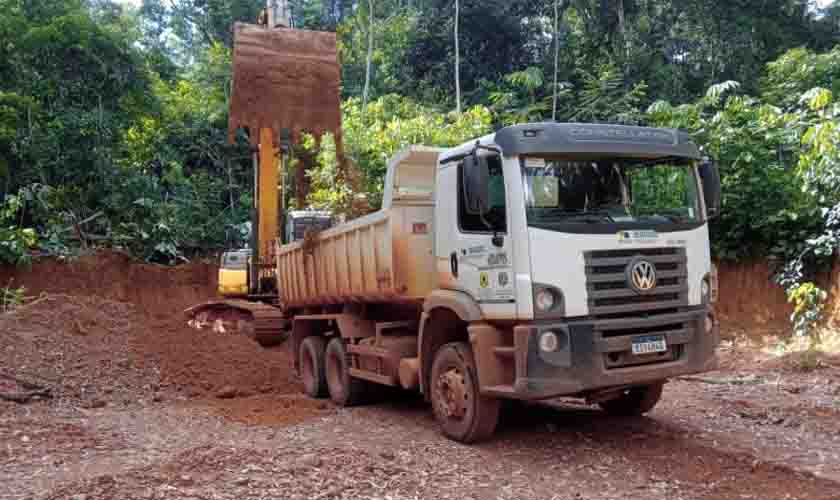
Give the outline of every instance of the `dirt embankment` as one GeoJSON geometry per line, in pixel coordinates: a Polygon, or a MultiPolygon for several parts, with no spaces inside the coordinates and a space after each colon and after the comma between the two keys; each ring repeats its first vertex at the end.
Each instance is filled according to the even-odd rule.
{"type": "Polygon", "coordinates": [[[51,258],[37,260],[29,269],[5,267],[0,267],[0,286],[26,286],[28,296],[37,296],[43,293],[79,296],[96,296],[115,301],[133,303],[141,312],[156,316],[172,316],[195,304],[215,296],[217,287],[217,265],[198,261],[175,267],[170,267],[140,263],[121,253],[108,251],[103,251],[94,255],[84,256],[67,262],[51,258]]]}
{"type": "MultiPolygon", "coordinates": [[[[0,286],[26,286],[28,296],[37,296],[43,293],[98,297],[132,304],[142,313],[159,318],[176,318],[186,308],[216,296],[218,267],[215,263],[195,262],[175,267],[169,267],[140,263],[121,253],[105,251],[95,254],[70,261],[46,259],[36,261],[30,269],[0,268],[0,286]]],[[[787,302],[784,292],[773,280],[773,271],[765,260],[747,263],[718,263],[719,275],[719,298],[717,309],[725,328],[749,330],[757,337],[789,330],[789,318],[792,308],[787,302]]],[[[826,311],[829,319],[835,326],[840,325],[840,260],[831,273],[823,277],[821,285],[831,291],[826,311]]]]}
{"type": "Polygon", "coordinates": [[[788,303],[783,289],[773,282],[773,272],[764,260],[750,263],[738,263],[718,262],[719,294],[716,309],[723,322],[749,327],[760,326],[774,328],[785,327],[792,308],[788,303]]]}
{"type": "MultiPolygon", "coordinates": [[[[784,290],[773,281],[774,272],[765,260],[746,263],[717,262],[719,275],[719,298],[716,308],[724,326],[755,330],[759,334],[763,332],[785,330],[790,329],[789,318],[793,308],[788,302],[784,290]]],[[[827,320],[834,326],[840,325],[840,260],[838,260],[830,273],[820,277],[820,285],[830,291],[826,312],[827,320]]]]}

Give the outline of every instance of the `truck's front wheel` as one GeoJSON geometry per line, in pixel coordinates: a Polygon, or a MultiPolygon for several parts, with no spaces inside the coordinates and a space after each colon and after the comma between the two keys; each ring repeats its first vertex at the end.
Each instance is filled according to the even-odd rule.
{"type": "Polygon", "coordinates": [[[471,347],[466,342],[454,342],[442,346],[435,355],[430,378],[431,400],[435,416],[445,435],[454,440],[464,443],[471,443],[487,438],[494,433],[499,417],[500,400],[486,397],[481,395],[475,362],[471,347]]]}
{"type": "Polygon", "coordinates": [[[315,336],[311,336],[305,338],[300,345],[298,353],[298,358],[300,373],[304,388],[304,392],[309,396],[315,398],[322,398],[327,396],[327,388],[325,372],[325,339],[315,336]]]}
{"type": "Polygon", "coordinates": [[[622,416],[636,416],[644,414],[653,409],[660,399],[663,391],[664,381],[645,386],[629,388],[622,392],[619,397],[599,403],[602,409],[611,415],[622,416]]]}

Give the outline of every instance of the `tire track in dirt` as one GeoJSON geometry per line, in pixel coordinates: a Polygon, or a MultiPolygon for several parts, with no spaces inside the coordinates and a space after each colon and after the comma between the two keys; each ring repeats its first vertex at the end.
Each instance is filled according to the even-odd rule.
{"type": "MultiPolygon", "coordinates": [[[[70,498],[82,494],[90,500],[101,498],[216,498],[229,499],[284,498],[292,500],[327,499],[405,499],[409,498],[515,500],[695,499],[700,500],[787,499],[840,499],[840,484],[760,461],[758,456],[721,447],[678,420],[680,412],[654,410],[652,417],[618,419],[589,408],[566,405],[556,408],[518,405],[506,411],[495,439],[481,445],[463,446],[442,437],[426,404],[413,398],[348,410],[327,408],[294,425],[282,427],[263,417],[277,410],[278,399],[258,397],[224,402],[225,411],[220,414],[217,405],[201,406],[200,401],[178,402],[132,410],[125,409],[90,412],[75,424],[89,435],[101,436],[103,453],[85,456],[66,473],[42,478],[39,489],[28,491],[38,499],[70,498]],[[254,420],[242,419],[238,406],[250,414],[257,409],[254,420]]],[[[7,485],[20,485],[27,479],[20,475],[7,485]]]]}

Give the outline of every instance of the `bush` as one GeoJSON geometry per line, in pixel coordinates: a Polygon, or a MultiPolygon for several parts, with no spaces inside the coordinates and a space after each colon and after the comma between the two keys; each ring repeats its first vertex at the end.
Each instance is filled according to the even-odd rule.
{"type": "Polygon", "coordinates": [[[5,287],[0,289],[0,313],[4,313],[9,312],[24,303],[26,289],[22,287],[17,288],[5,287]]]}
{"type": "Polygon", "coordinates": [[[0,207],[0,262],[15,265],[27,264],[30,260],[30,250],[37,244],[37,237],[34,229],[21,227],[18,217],[22,210],[23,204],[19,196],[8,196],[0,207]]]}

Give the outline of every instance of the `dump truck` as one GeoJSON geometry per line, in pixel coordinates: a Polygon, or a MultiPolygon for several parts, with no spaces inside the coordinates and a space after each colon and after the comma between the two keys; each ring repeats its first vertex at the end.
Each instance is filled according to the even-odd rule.
{"type": "Polygon", "coordinates": [[[705,158],[685,132],[667,129],[597,124],[534,123],[512,126],[448,150],[413,146],[395,156],[387,167],[382,210],[279,248],[276,260],[279,300],[290,330],[296,368],[309,397],[328,397],[342,407],[368,401],[389,387],[420,391],[429,402],[445,436],[468,444],[493,434],[503,400],[541,401],[559,397],[577,397],[617,415],[638,415],[653,409],[668,378],[715,369],[719,332],[712,306],[715,278],[710,258],[708,222],[720,211],[720,179],[715,163],[705,158]]]}

